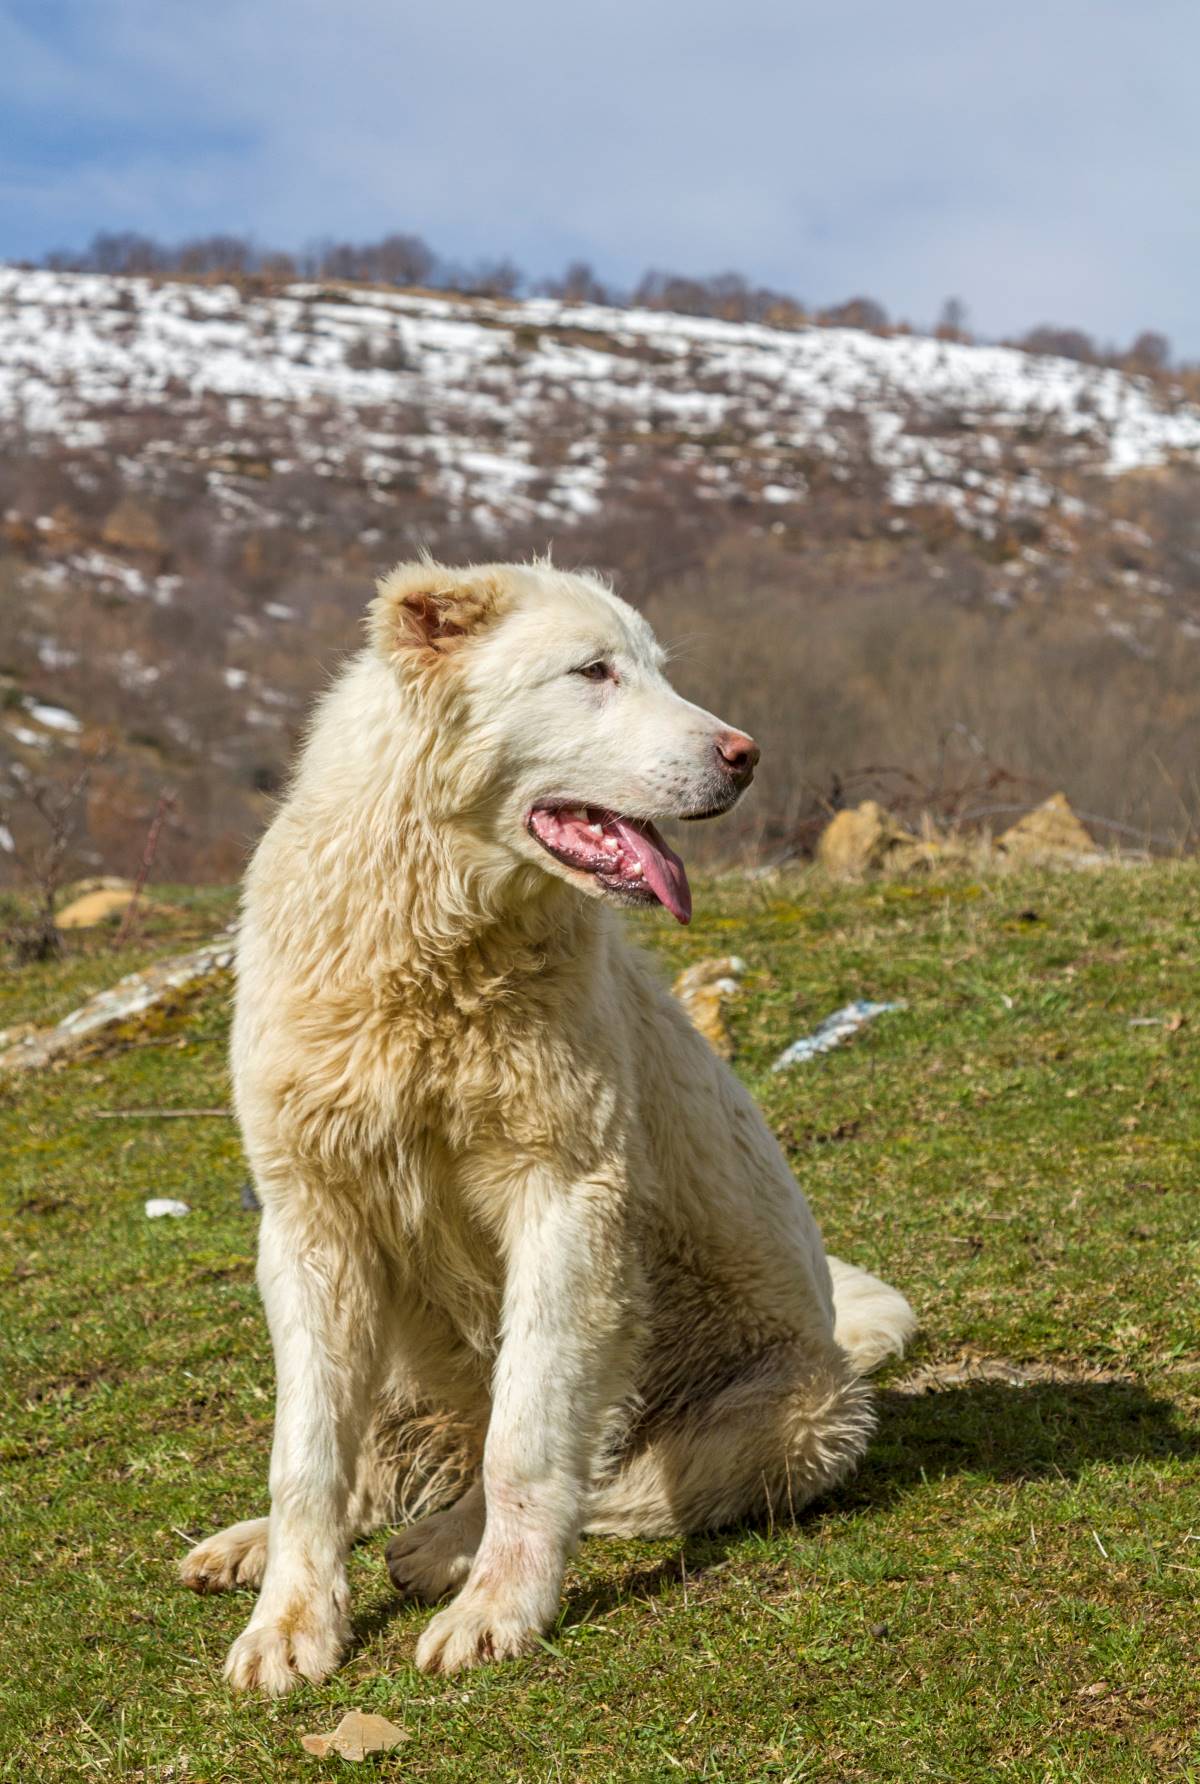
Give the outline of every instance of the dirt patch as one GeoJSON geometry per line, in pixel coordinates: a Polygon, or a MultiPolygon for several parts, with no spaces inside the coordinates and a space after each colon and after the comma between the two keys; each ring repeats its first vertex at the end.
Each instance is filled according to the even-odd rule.
{"type": "Polygon", "coordinates": [[[996,1383],[1009,1386],[1029,1386],[1049,1383],[1064,1384],[1131,1383],[1137,1379],[1129,1372],[1097,1365],[1031,1361],[1019,1362],[1007,1358],[983,1357],[964,1352],[954,1361],[930,1364],[888,1384],[889,1392],[913,1396],[944,1391],[975,1383],[996,1383]]]}

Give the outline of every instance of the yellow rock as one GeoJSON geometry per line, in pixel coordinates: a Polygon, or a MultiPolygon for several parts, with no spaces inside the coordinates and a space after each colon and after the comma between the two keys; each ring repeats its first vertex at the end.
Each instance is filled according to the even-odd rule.
{"type": "Polygon", "coordinates": [[[62,889],[61,895],[64,905],[96,891],[112,891],[119,890],[131,894],[135,885],[131,880],[117,876],[105,875],[98,875],[83,878],[68,885],[62,889]]]}
{"type": "Polygon", "coordinates": [[[838,877],[857,877],[887,865],[898,865],[915,856],[920,848],[918,839],[898,823],[887,810],[873,800],[866,800],[856,808],[839,811],[820,836],[816,860],[830,873],[838,877]]]}
{"type": "Polygon", "coordinates": [[[163,550],[164,543],[158,523],[150,510],[131,497],[124,497],[118,502],[105,521],[101,536],[103,543],[118,549],[157,554],[163,550]]]}
{"type": "Polygon", "coordinates": [[[1085,859],[1098,862],[1105,857],[1072,809],[1064,793],[1058,792],[1014,824],[998,839],[997,846],[1007,856],[1024,860],[1085,859]]]}
{"type": "Polygon", "coordinates": [[[725,1020],[724,1008],[727,999],[740,991],[740,978],[746,969],[745,962],[736,956],[705,959],[682,971],[676,979],[673,990],[693,1024],[722,1058],[731,1058],[733,1050],[732,1041],[725,1020]]]}
{"type": "Polygon", "coordinates": [[[39,529],[39,537],[43,547],[53,554],[77,549],[86,543],[86,528],[84,523],[67,504],[59,502],[51,512],[49,528],[39,529]]]}
{"type": "Polygon", "coordinates": [[[84,894],[74,900],[56,914],[56,923],[60,929],[70,929],[91,927],[102,922],[114,913],[123,912],[129,905],[133,896],[132,887],[118,888],[101,888],[84,894]]]}

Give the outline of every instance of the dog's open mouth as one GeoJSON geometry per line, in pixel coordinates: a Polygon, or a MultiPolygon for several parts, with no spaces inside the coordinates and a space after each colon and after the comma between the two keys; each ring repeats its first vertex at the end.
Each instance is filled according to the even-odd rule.
{"type": "Polygon", "coordinates": [[[630,902],[660,902],[682,925],[691,921],[692,899],[684,864],[649,821],[629,819],[597,807],[576,805],[534,806],[527,819],[527,829],[551,855],[575,871],[592,875],[607,890],[630,902]]]}

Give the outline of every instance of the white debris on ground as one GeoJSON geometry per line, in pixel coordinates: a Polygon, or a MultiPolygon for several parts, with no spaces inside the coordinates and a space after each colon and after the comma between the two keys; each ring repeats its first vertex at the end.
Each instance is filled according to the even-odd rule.
{"type": "Polygon", "coordinates": [[[77,717],[64,709],[32,700],[26,702],[26,709],[32,718],[48,729],[77,734],[83,727],[77,717]]]}
{"type": "MultiPolygon", "coordinates": [[[[1200,454],[1200,407],[1162,402],[1150,381],[1121,371],[1012,349],[816,326],[794,329],[537,299],[516,303],[302,283],[270,296],[243,295],[236,287],[0,268],[0,416],[67,447],[103,447],[122,413],[169,408],[173,427],[154,450],[206,461],[209,481],[241,509],[256,505],[245,478],[302,465],[322,475],[341,474],[352,457],[381,502],[413,480],[443,503],[448,517],[566,522],[595,511],[607,491],[639,475],[640,438],[669,428],[682,437],[679,454],[705,453],[701,489],[713,497],[745,496],[775,510],[807,499],[802,454],[848,466],[866,456],[886,477],[889,500],[899,507],[932,501],[952,509],[960,524],[987,535],[1000,514],[1070,507],[1074,499],[1007,450],[1015,431],[1053,432],[1062,470],[1122,473],[1200,454]],[[241,439],[200,450],[189,437],[216,401],[241,439]],[[251,467],[246,444],[252,414],[275,440],[266,462],[251,467]]],[[[130,591],[169,601],[171,592],[136,566],[115,566],[130,591]]]]}
{"type": "Polygon", "coordinates": [[[888,1012],[901,1010],[907,1007],[904,1001],[876,1002],[859,999],[839,1009],[824,1019],[811,1033],[792,1042],[773,1063],[772,1070],[777,1072],[830,1051],[842,1044],[865,1024],[888,1012]]]}
{"type": "Polygon", "coordinates": [[[191,1212],[190,1205],[183,1201],[169,1198],[149,1198],[144,1205],[145,1216],[152,1219],[165,1217],[182,1218],[191,1212]]]}

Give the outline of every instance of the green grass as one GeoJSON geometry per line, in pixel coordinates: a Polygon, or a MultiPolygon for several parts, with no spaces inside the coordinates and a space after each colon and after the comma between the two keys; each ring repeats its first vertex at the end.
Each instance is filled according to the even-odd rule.
{"type": "MultiPolygon", "coordinates": [[[[903,1285],[922,1318],[915,1366],[975,1355],[1055,1364],[1075,1377],[1018,1386],[972,1381],[918,1397],[881,1389],[881,1429],[863,1469],[797,1524],[680,1543],[587,1542],[571,1569],[561,1621],[537,1659],[446,1681],[422,1678],[411,1659],[426,1613],[395,1600],[376,1537],[353,1556],[357,1646],[332,1682],[279,1703],[231,1698],[219,1679],[222,1653],[249,1613],[245,1595],[200,1601],[173,1583],[188,1538],[262,1509],[272,1406],[269,1352],[251,1275],[255,1221],[237,1206],[243,1167],[232,1122],[96,1120],[101,1109],[225,1104],[226,988],[144,1044],[0,1090],[3,1173],[3,1467],[0,1776],[25,1779],[283,1780],[339,1775],[344,1762],[305,1756],[299,1734],[331,1728],[349,1706],[383,1712],[412,1732],[401,1751],[361,1767],[365,1775],[410,1780],[1140,1780],[1200,1777],[1200,1351],[1196,1128],[1200,1108],[1199,873],[1185,863],[1123,872],[833,888],[817,880],[700,886],[694,927],[638,925],[669,966],[736,950],[750,965],[736,1015],[737,1067],[759,1097],[838,1251],[903,1285]],[[769,1062],[789,1039],[856,994],[908,1000],[841,1051],[774,1077],[769,1062]],[[187,1220],[147,1222],[141,1202],[160,1193],[191,1202],[187,1220]],[[1183,1026],[1130,1026],[1130,1018],[1176,1013],[1183,1026]]],[[[64,963],[21,968],[4,986],[1,1022],[58,1012],[133,963],[81,942],[64,963]]],[[[173,945],[166,927],[141,952],[173,945]]]]}

